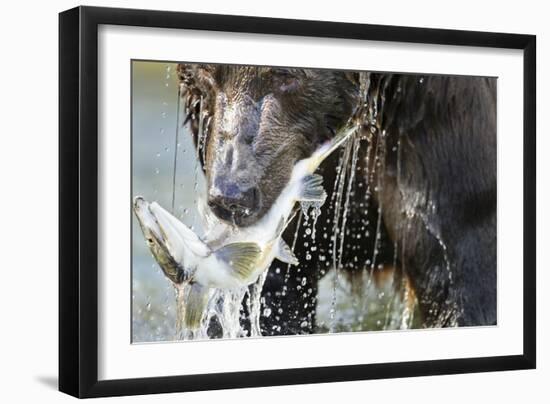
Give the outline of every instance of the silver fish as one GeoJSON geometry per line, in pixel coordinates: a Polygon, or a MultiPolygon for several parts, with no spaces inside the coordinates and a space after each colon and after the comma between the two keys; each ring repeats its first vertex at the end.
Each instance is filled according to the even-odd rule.
{"type": "Polygon", "coordinates": [[[139,196],[134,199],[134,211],[150,250],[166,277],[173,283],[177,290],[178,298],[183,297],[187,300],[182,320],[177,319],[179,323],[183,323],[187,329],[194,329],[199,328],[208,300],[210,285],[202,285],[193,278],[196,273],[212,272],[212,268],[216,268],[219,280],[222,284],[236,287],[241,284],[234,279],[245,278],[253,271],[261,253],[261,249],[256,243],[250,242],[231,243],[213,250],[192,231],[180,221],[155,202],[149,203],[139,196]]]}

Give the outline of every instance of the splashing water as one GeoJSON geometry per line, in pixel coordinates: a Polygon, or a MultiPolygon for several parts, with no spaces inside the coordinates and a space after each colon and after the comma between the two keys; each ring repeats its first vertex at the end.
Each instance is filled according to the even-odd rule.
{"type": "Polygon", "coordinates": [[[336,290],[338,286],[339,276],[339,269],[341,265],[342,252],[337,249],[338,242],[338,237],[344,237],[344,228],[339,226],[340,220],[340,213],[342,202],[344,185],[348,166],[350,152],[351,150],[350,141],[346,142],[346,143],[337,168],[337,175],[334,186],[334,190],[331,205],[334,211],[333,224],[333,232],[331,237],[332,249],[332,259],[333,269],[335,272],[333,279],[333,292],[331,306],[331,323],[330,332],[334,332],[334,328],[335,310],[337,302],[337,297],[336,290]]]}
{"type": "Polygon", "coordinates": [[[267,271],[264,271],[253,285],[250,286],[248,304],[251,331],[250,332],[250,336],[254,337],[258,337],[262,335],[260,325],[260,317],[262,312],[261,307],[261,294],[267,275],[267,271]]]}

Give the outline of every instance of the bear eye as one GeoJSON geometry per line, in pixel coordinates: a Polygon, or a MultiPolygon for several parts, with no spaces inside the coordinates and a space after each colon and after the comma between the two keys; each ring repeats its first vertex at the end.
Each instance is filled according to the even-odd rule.
{"type": "Polygon", "coordinates": [[[287,70],[276,70],[274,73],[274,85],[280,92],[285,93],[291,93],[299,88],[300,84],[298,77],[293,74],[287,70]]]}

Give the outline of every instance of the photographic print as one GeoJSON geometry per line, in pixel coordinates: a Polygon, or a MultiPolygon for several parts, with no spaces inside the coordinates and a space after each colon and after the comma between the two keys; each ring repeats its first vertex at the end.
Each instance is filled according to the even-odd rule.
{"type": "Polygon", "coordinates": [[[496,117],[497,77],[487,77],[337,70],[294,67],[234,65],[137,60],[131,62],[132,82],[132,192],[129,212],[132,216],[132,343],[228,338],[265,337],[452,327],[493,326],[497,324],[497,176],[496,117]]]}
{"type": "Polygon", "coordinates": [[[536,368],[536,39],[534,35],[150,10],[77,7],[59,14],[59,212],[59,390],[76,397],[98,397],[530,369],[536,368]]]}

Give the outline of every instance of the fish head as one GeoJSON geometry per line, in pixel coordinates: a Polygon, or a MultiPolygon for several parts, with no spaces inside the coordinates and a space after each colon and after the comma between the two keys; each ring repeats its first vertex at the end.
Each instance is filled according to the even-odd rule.
{"type": "Polygon", "coordinates": [[[166,276],[173,282],[177,284],[181,283],[184,279],[185,272],[176,258],[169,248],[166,234],[163,230],[156,217],[150,209],[150,204],[143,198],[139,196],[134,199],[133,209],[143,234],[148,247],[157,262],[166,276]]]}
{"type": "Polygon", "coordinates": [[[139,196],[134,199],[133,209],[146,241],[149,247],[152,248],[163,243],[162,233],[159,225],[155,217],[149,208],[150,204],[145,199],[139,196]]]}

